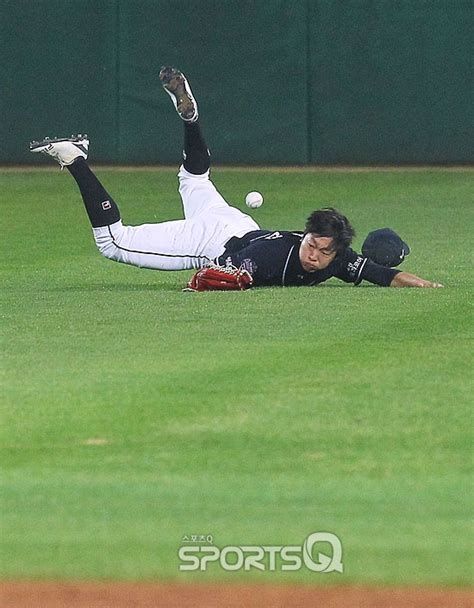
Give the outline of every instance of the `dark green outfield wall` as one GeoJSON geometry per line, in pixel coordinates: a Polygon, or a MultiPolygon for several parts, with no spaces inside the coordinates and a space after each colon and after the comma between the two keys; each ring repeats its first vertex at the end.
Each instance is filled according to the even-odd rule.
{"type": "Polygon", "coordinates": [[[329,163],[375,164],[380,163],[466,163],[473,160],[474,125],[472,60],[474,2],[470,0],[273,0],[0,0],[1,80],[0,163],[33,162],[37,159],[27,152],[28,139],[85,132],[91,136],[93,162],[142,163],[176,163],[180,152],[181,128],[168,97],[159,89],[157,75],[161,64],[179,65],[189,77],[200,103],[202,122],[216,163],[324,164],[329,163]]]}

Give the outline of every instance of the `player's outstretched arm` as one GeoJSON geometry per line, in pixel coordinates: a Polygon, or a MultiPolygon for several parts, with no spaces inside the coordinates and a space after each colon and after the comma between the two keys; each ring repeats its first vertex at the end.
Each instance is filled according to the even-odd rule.
{"type": "Polygon", "coordinates": [[[390,284],[390,287],[410,287],[439,288],[444,286],[441,283],[432,281],[425,280],[414,275],[409,273],[404,272],[400,272],[395,275],[390,284]]]}

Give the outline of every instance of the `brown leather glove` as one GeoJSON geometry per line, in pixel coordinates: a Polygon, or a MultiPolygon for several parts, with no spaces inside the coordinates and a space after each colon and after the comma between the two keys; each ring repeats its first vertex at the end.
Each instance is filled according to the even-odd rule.
{"type": "Polygon", "coordinates": [[[210,265],[201,269],[194,274],[184,291],[230,290],[245,290],[252,286],[253,282],[253,278],[247,270],[234,267],[223,267],[214,265],[210,265]]]}

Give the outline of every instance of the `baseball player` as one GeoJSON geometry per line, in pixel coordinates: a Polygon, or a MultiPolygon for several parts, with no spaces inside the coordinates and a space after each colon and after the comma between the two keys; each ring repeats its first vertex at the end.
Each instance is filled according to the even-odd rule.
{"type": "Polygon", "coordinates": [[[35,141],[30,144],[30,151],[44,153],[56,159],[62,168],[67,167],[79,187],[92,228],[95,241],[100,253],[109,259],[135,266],[160,270],[176,270],[193,269],[197,270],[187,287],[194,291],[213,289],[242,289],[261,286],[291,286],[316,285],[332,277],[356,284],[364,280],[383,286],[442,287],[439,283],[425,280],[391,267],[400,263],[409,251],[408,246],[394,233],[388,238],[386,231],[374,236],[368,247],[372,256],[358,254],[349,247],[355,233],[347,218],[334,208],[316,210],[308,217],[304,232],[262,230],[252,218],[227,203],[209,178],[210,155],[200,129],[198,107],[186,77],[178,69],[163,67],[159,76],[163,88],[169,95],[184,126],[184,160],[178,174],[180,195],[185,219],[135,226],[123,225],[117,204],[87,165],[89,141],[86,136],[35,141]]]}

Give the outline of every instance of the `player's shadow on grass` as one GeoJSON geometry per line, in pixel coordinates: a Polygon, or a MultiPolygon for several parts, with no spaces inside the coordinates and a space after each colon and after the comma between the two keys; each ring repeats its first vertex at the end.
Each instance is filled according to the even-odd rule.
{"type": "MultiPolygon", "coordinates": [[[[149,284],[133,284],[111,283],[105,283],[101,284],[85,284],[65,285],[45,288],[45,291],[54,292],[127,292],[170,292],[181,293],[185,283],[179,285],[163,283],[149,284]]],[[[314,287],[308,287],[308,289],[351,289],[351,287],[343,283],[339,284],[321,284],[314,287]]],[[[362,286],[358,286],[358,289],[380,289],[377,285],[366,284],[362,286]]],[[[272,287],[262,287],[255,290],[261,292],[275,289],[272,287]]],[[[305,287],[290,287],[283,290],[286,292],[288,289],[292,290],[305,289],[305,287]]]]}
{"type": "MultiPolygon", "coordinates": [[[[354,286],[343,283],[338,284],[334,283],[335,284],[320,284],[314,287],[318,289],[330,289],[334,288],[339,289],[354,289],[354,286]]],[[[357,289],[380,289],[379,285],[369,284],[365,284],[356,286],[357,289]]]]}
{"type": "Polygon", "coordinates": [[[60,292],[105,292],[125,292],[129,291],[136,292],[177,292],[181,291],[181,287],[169,284],[140,284],[136,285],[132,284],[115,284],[108,283],[104,284],[98,284],[66,285],[46,288],[45,291],[60,292]]]}

